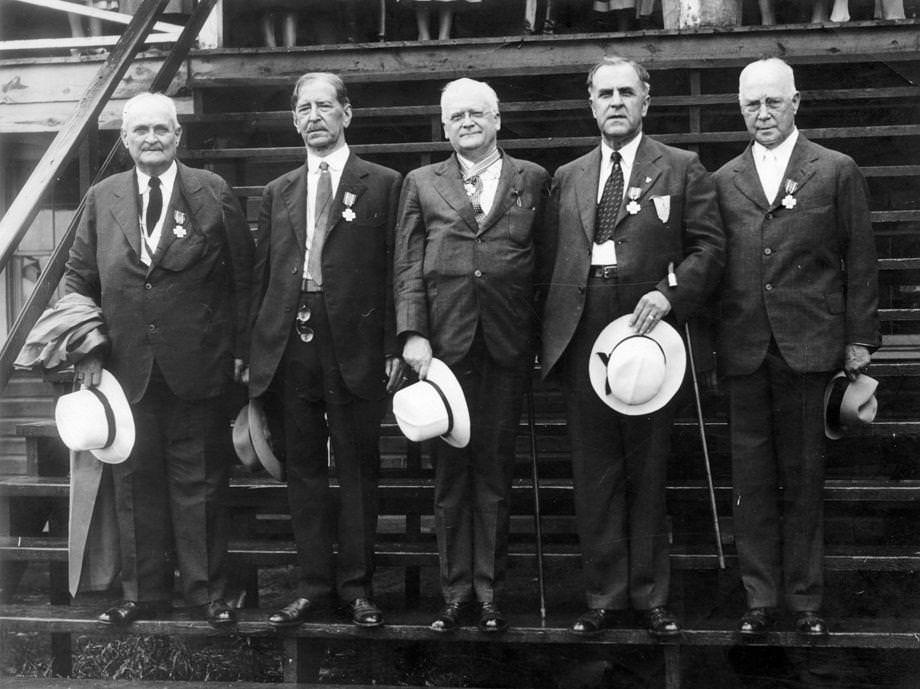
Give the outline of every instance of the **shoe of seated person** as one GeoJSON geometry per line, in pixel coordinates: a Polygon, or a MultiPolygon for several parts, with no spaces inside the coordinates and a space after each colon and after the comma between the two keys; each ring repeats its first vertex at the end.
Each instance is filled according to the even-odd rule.
{"type": "Polygon", "coordinates": [[[325,605],[314,600],[303,597],[299,597],[269,616],[268,621],[270,625],[281,628],[298,626],[306,622],[309,617],[315,613],[325,608],[325,605]]]}
{"type": "Polygon", "coordinates": [[[237,622],[237,614],[235,609],[223,599],[217,599],[208,603],[205,607],[205,618],[210,626],[216,629],[224,629],[235,626],[237,622]]]}
{"type": "Polygon", "coordinates": [[[570,628],[571,633],[581,636],[595,636],[601,633],[605,630],[614,627],[622,618],[624,611],[599,608],[591,608],[584,613],[574,622],[570,628]]]}
{"type": "Polygon", "coordinates": [[[773,620],[772,616],[767,608],[749,608],[739,621],[738,628],[738,632],[743,638],[752,639],[761,638],[766,635],[773,624],[773,620]]]}
{"type": "Polygon", "coordinates": [[[382,610],[370,598],[356,598],[349,603],[346,607],[351,620],[356,626],[370,628],[382,626],[384,622],[382,610]]]}

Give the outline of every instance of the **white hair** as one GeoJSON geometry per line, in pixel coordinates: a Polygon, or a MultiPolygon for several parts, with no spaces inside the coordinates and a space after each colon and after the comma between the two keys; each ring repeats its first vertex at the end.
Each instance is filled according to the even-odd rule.
{"type": "Polygon", "coordinates": [[[486,103],[496,115],[499,113],[499,100],[495,91],[488,83],[467,78],[460,78],[447,83],[442,90],[441,98],[440,100],[442,123],[447,123],[444,114],[446,100],[454,91],[467,90],[478,91],[483,95],[486,103]]]}
{"type": "Polygon", "coordinates": [[[131,98],[125,103],[122,113],[122,130],[125,126],[125,123],[133,112],[141,110],[148,105],[155,104],[166,108],[170,116],[174,129],[179,126],[177,111],[174,101],[167,96],[161,93],[144,92],[136,95],[131,98]]]}
{"type": "Polygon", "coordinates": [[[741,72],[739,76],[739,100],[742,85],[746,79],[753,78],[754,75],[762,76],[764,71],[769,71],[780,77],[783,84],[784,95],[791,97],[797,92],[795,83],[794,72],[791,66],[782,59],[774,57],[765,57],[746,65],[741,72]]]}

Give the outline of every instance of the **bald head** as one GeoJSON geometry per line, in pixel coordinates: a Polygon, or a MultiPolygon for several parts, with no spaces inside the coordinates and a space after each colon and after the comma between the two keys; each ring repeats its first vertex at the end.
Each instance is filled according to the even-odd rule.
{"type": "Polygon", "coordinates": [[[796,89],[793,71],[789,65],[777,58],[767,58],[749,64],[743,69],[739,78],[739,102],[747,129],[756,141],[767,148],[774,148],[783,142],[795,129],[795,115],[799,106],[800,96],[796,89]]]}

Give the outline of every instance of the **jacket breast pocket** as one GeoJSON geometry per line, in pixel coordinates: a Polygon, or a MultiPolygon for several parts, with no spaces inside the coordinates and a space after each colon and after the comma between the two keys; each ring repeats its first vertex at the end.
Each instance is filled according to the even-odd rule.
{"type": "Polygon", "coordinates": [[[207,246],[207,240],[200,232],[193,232],[182,238],[177,238],[172,242],[159,262],[160,267],[175,272],[183,270],[199,261],[203,255],[207,246]]]}
{"type": "Polygon", "coordinates": [[[520,245],[525,246],[530,244],[532,239],[533,225],[536,218],[536,208],[531,206],[525,205],[518,206],[516,204],[511,206],[505,216],[504,220],[510,240],[520,245]]]}

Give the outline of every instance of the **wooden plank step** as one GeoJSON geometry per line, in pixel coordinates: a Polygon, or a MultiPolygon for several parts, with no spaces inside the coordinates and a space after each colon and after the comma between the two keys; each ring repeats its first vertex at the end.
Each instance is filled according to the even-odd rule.
{"type": "MultiPolygon", "coordinates": [[[[916,503],[920,510],[920,480],[848,479],[830,479],[825,481],[824,500],[841,502],[867,502],[916,503]]],[[[259,477],[231,479],[229,500],[232,505],[279,505],[278,501],[286,499],[286,485],[270,478],[259,477]]],[[[0,497],[39,497],[66,498],[69,493],[69,480],[65,477],[0,476],[0,497]]],[[[381,479],[379,486],[382,501],[402,501],[422,499],[430,508],[430,492],[433,488],[433,478],[381,479]]],[[[541,498],[548,503],[559,501],[570,502],[574,491],[572,481],[563,477],[540,480],[541,498]]],[[[702,482],[688,481],[667,485],[669,500],[704,500],[707,496],[708,490],[702,482]]],[[[511,486],[516,498],[529,499],[533,486],[529,479],[516,479],[511,486]]],[[[713,487],[719,497],[726,499],[731,495],[732,486],[718,483],[713,487]]],[[[339,486],[335,478],[329,481],[334,491],[339,486]]]]}
{"type": "MultiPolygon", "coordinates": [[[[281,631],[271,627],[264,621],[270,610],[239,610],[239,622],[232,632],[215,631],[205,622],[178,610],[173,611],[167,619],[137,621],[130,627],[132,634],[219,637],[231,633],[249,637],[305,638],[329,640],[400,641],[444,641],[443,635],[429,629],[430,614],[422,611],[387,611],[387,625],[373,629],[362,629],[331,614],[295,628],[281,631]]],[[[472,626],[464,626],[451,635],[451,641],[510,644],[609,646],[613,645],[664,646],[736,646],[741,641],[735,631],[736,619],[712,620],[685,620],[681,637],[676,641],[658,642],[650,638],[646,630],[637,626],[606,630],[595,638],[576,637],[569,632],[570,613],[550,613],[544,623],[533,613],[508,613],[509,631],[499,635],[484,635],[472,626]]],[[[920,620],[909,618],[845,618],[827,620],[832,633],[826,638],[812,640],[790,631],[770,631],[762,641],[751,645],[794,647],[920,649],[920,639],[915,631],[920,627],[920,620]]],[[[102,637],[123,636],[124,630],[100,625],[95,618],[99,611],[97,607],[0,605],[0,630],[82,634],[102,637]]]]}
{"type": "MultiPolygon", "coordinates": [[[[860,546],[827,546],[823,563],[828,571],[848,572],[853,571],[904,572],[920,571],[920,547],[860,546]]],[[[66,562],[68,554],[66,539],[59,537],[26,537],[4,536],[0,538],[0,557],[15,561],[44,562],[66,562]]],[[[228,552],[232,560],[265,567],[290,565],[294,562],[295,546],[290,540],[280,541],[243,541],[231,542],[228,552]]],[[[433,543],[385,543],[379,538],[375,549],[377,565],[381,567],[438,566],[438,553],[433,543]]],[[[717,570],[719,566],[716,554],[707,550],[678,546],[671,548],[671,566],[676,570],[698,571],[717,570]]],[[[544,544],[544,558],[547,563],[562,563],[580,559],[581,555],[575,544],[544,544]]],[[[519,565],[532,565],[535,560],[534,544],[513,543],[509,552],[509,560],[519,565]]],[[[735,563],[734,553],[725,553],[726,563],[735,563]]]]}
{"type": "MultiPolygon", "coordinates": [[[[121,679],[115,680],[59,678],[38,678],[0,677],[0,689],[303,689],[304,684],[286,682],[280,683],[237,681],[220,681],[208,680],[204,681],[138,680],[121,679]]],[[[403,686],[375,684],[350,684],[346,685],[321,683],[310,683],[312,689],[407,689],[403,686]]]]}
{"type": "MultiPolygon", "coordinates": [[[[183,160],[195,161],[240,160],[250,163],[272,161],[302,161],[304,154],[303,146],[286,146],[282,147],[250,147],[211,149],[188,149],[181,152],[183,160]]],[[[801,130],[812,140],[892,137],[920,137],[920,125],[880,125],[874,126],[832,127],[801,130]]],[[[499,141],[505,150],[559,149],[590,149],[597,145],[597,136],[568,136],[563,137],[511,138],[499,141]]],[[[359,155],[372,154],[448,153],[452,150],[449,142],[437,141],[417,141],[350,145],[350,149],[359,155]]],[[[656,139],[663,143],[686,146],[705,143],[748,142],[750,137],[744,130],[720,132],[652,133],[656,139]]]]}

